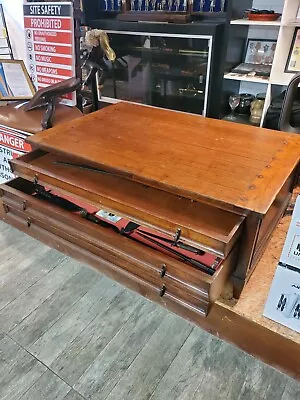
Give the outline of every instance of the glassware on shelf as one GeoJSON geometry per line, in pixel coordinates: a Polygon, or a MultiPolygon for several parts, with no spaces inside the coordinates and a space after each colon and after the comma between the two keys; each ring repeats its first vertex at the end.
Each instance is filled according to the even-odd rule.
{"type": "Polygon", "coordinates": [[[151,11],[155,11],[156,7],[156,0],[150,0],[151,4],[151,11]]]}
{"type": "Polygon", "coordinates": [[[239,106],[240,102],[241,99],[239,94],[234,94],[229,97],[229,105],[231,109],[231,113],[227,116],[226,115],[226,120],[232,121],[236,121],[237,119],[237,117],[235,113],[236,108],[239,106]]]}
{"type": "Polygon", "coordinates": [[[264,93],[258,93],[256,97],[251,103],[250,111],[251,110],[250,122],[255,125],[260,125],[261,119],[262,119],[263,111],[265,100],[266,94],[264,93]]]}
{"type": "Polygon", "coordinates": [[[221,0],[220,9],[221,12],[225,12],[225,6],[226,0],[221,0]]]}
{"type": "Polygon", "coordinates": [[[215,10],[216,4],[216,0],[211,0],[210,3],[210,7],[209,12],[214,12],[215,10]]]}

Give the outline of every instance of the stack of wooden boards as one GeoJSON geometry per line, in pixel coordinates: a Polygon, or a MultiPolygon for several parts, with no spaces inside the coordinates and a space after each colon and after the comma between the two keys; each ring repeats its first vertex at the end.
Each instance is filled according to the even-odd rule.
{"type": "Polygon", "coordinates": [[[50,245],[89,264],[116,280],[189,319],[207,315],[211,305],[220,296],[227,281],[232,281],[237,298],[261,255],[271,234],[287,205],[297,177],[300,144],[298,136],[163,110],[124,103],[121,103],[32,136],[28,140],[36,150],[10,163],[18,178],[2,186],[3,220],[50,245]],[[97,210],[106,210],[165,239],[170,238],[172,252],[162,251],[130,237],[131,232],[117,226],[118,217],[111,216],[116,229],[108,229],[103,218],[100,224],[92,222],[97,210]],[[184,248],[198,249],[197,256],[204,253],[203,263],[214,269],[211,274],[190,259],[175,256],[180,242],[184,248]],[[55,200],[48,202],[38,196],[38,188],[51,190],[57,198],[63,197],[77,204],[79,212],[73,212],[60,206],[55,200]]]}

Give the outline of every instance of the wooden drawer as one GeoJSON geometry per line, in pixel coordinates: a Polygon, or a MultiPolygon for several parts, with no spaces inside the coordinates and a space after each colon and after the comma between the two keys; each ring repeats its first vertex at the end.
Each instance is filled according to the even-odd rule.
{"type": "Polygon", "coordinates": [[[219,296],[235,264],[235,248],[214,274],[210,276],[194,267],[179,261],[120,235],[111,230],[92,223],[75,214],[69,212],[33,197],[34,185],[19,178],[7,184],[1,186],[2,190],[1,196],[7,215],[13,215],[26,225],[27,220],[29,231],[32,226],[36,226],[57,236],[93,254],[98,257],[115,265],[159,288],[162,294],[167,291],[204,314],[207,314],[209,307],[219,296]],[[166,271],[162,275],[162,270],[166,271]]]}
{"type": "MultiPolygon", "coordinates": [[[[11,161],[13,172],[19,176],[32,182],[35,181],[85,202],[113,212],[149,227],[153,227],[169,234],[174,234],[177,229],[181,230],[182,236],[186,242],[197,246],[214,254],[224,257],[228,255],[237,242],[241,234],[244,217],[212,206],[185,198],[128,180],[109,173],[104,173],[58,164],[62,160],[58,157],[38,150],[11,161]]],[[[63,162],[69,162],[65,158],[63,162]]]]}

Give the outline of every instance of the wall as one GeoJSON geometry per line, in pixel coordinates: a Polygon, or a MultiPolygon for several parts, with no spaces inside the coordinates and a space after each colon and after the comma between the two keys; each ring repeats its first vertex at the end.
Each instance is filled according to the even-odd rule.
{"type": "Polygon", "coordinates": [[[8,31],[12,46],[15,59],[21,59],[26,61],[25,44],[24,32],[23,19],[23,0],[0,0],[0,2],[3,6],[4,11],[8,29],[8,31]]]}

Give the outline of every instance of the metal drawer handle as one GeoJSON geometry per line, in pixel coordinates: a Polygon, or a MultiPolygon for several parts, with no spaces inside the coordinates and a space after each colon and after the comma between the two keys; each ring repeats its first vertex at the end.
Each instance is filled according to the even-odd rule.
{"type": "Polygon", "coordinates": [[[25,211],[27,207],[27,202],[25,199],[22,203],[22,210],[25,211]]]}
{"type": "Polygon", "coordinates": [[[163,278],[165,276],[166,272],[166,264],[162,264],[160,273],[160,277],[163,278]]]}
{"type": "Polygon", "coordinates": [[[160,297],[163,297],[166,291],[166,287],[167,286],[163,285],[159,292],[160,297]]]}
{"type": "Polygon", "coordinates": [[[26,220],[27,224],[27,226],[30,227],[32,223],[32,222],[31,218],[27,218],[27,222],[26,220]]]}

